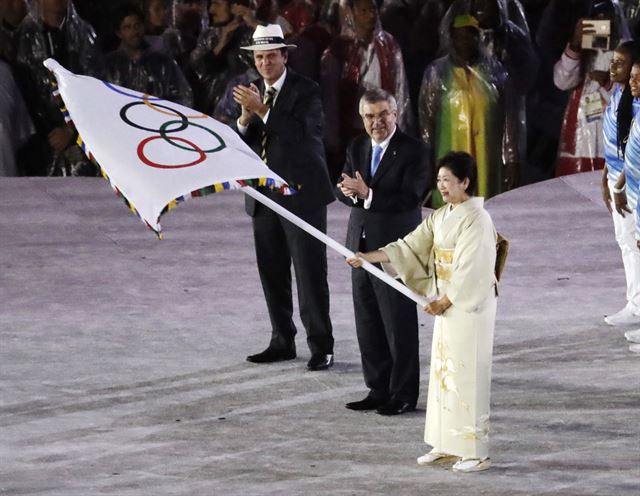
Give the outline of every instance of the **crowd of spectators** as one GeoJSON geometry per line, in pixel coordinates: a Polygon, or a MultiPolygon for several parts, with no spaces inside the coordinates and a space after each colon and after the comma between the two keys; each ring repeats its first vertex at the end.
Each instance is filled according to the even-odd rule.
{"type": "MultiPolygon", "coordinates": [[[[612,87],[608,67],[617,43],[637,36],[639,0],[131,0],[0,0],[0,175],[96,175],[96,171],[75,144],[73,130],[66,125],[50,92],[50,75],[41,62],[51,56],[74,73],[89,75],[198,109],[228,124],[235,120],[241,111],[233,99],[232,87],[257,78],[250,52],[242,50],[259,24],[277,23],[297,50],[290,51],[288,63],[293,70],[317,81],[321,85],[326,123],[325,145],[331,179],[335,182],[343,166],[347,142],[363,130],[356,103],[367,89],[380,87],[395,95],[398,105],[398,127],[430,144],[434,162],[452,149],[469,151],[478,162],[480,194],[489,197],[511,188],[557,175],[603,168],[601,118],[612,87]],[[590,51],[581,44],[590,27],[583,19],[609,19],[612,29],[604,45],[590,51]]],[[[441,200],[435,191],[431,203],[437,206],[441,200]]]]}

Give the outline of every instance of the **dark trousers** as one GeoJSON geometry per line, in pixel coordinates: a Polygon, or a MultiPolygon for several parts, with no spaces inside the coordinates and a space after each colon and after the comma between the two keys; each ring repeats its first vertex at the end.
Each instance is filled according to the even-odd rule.
{"type": "Polygon", "coordinates": [[[352,269],[352,284],[357,336],[360,349],[365,383],[373,397],[380,399],[389,398],[416,404],[419,392],[418,324],[416,304],[408,298],[362,269],[352,269]]]}
{"type": "MultiPolygon", "coordinates": [[[[292,319],[293,312],[291,266],[292,262],[296,279],[300,316],[307,333],[307,342],[312,354],[333,354],[333,344],[332,327],[329,314],[329,291],[327,281],[327,269],[326,246],[316,239],[263,205],[257,205],[255,215],[252,219],[258,268],[272,327],[271,347],[281,349],[295,346],[296,328],[292,319]]],[[[321,231],[326,232],[326,207],[322,206],[312,212],[297,215],[321,231]]]]}

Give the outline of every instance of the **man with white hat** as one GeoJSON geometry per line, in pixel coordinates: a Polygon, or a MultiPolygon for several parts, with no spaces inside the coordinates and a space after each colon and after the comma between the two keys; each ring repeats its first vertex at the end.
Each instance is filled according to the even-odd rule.
{"type": "MultiPolygon", "coordinates": [[[[253,52],[254,63],[261,78],[246,86],[236,86],[233,91],[234,100],[241,105],[241,114],[236,124],[238,132],[271,169],[291,184],[300,186],[300,190],[296,195],[286,196],[265,189],[264,194],[323,232],[326,232],[326,205],[335,200],[334,190],[330,182],[326,164],[323,140],[323,117],[320,88],[315,82],[286,68],[288,49],[296,47],[285,43],[280,25],[270,24],[256,27],[251,45],[242,48],[253,52]]],[[[291,280],[291,263],[294,266],[301,319],[307,333],[307,342],[312,354],[307,366],[308,370],[323,370],[333,365],[333,340],[329,309],[326,250],[325,245],[254,200],[246,196],[246,211],[252,217],[258,267],[272,326],[272,336],[268,347],[263,352],[246,357],[249,362],[264,363],[294,359],[296,355],[295,340],[296,329],[292,319],[293,310],[291,280]]]]}

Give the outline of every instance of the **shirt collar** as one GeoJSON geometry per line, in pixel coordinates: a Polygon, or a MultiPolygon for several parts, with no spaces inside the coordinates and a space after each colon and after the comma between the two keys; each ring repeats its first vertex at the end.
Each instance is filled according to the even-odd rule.
{"type": "Polygon", "coordinates": [[[276,90],[276,94],[277,96],[280,92],[284,83],[287,74],[287,70],[285,66],[285,69],[280,77],[273,85],[269,86],[266,81],[264,81],[265,87],[265,89],[269,87],[270,87],[276,90]]]}
{"type": "Polygon", "coordinates": [[[379,143],[375,142],[372,138],[371,140],[371,144],[372,148],[378,145],[382,148],[382,150],[383,154],[386,150],[389,144],[397,129],[396,125],[393,130],[387,138],[383,142],[379,143]]]}

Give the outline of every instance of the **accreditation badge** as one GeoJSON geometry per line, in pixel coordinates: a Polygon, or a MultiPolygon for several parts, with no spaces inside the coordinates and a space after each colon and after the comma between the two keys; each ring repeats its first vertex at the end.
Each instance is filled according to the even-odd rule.
{"type": "Polygon", "coordinates": [[[585,114],[587,122],[593,122],[599,120],[602,116],[605,109],[605,105],[599,92],[593,92],[595,93],[590,93],[583,96],[581,104],[585,114]]]}

